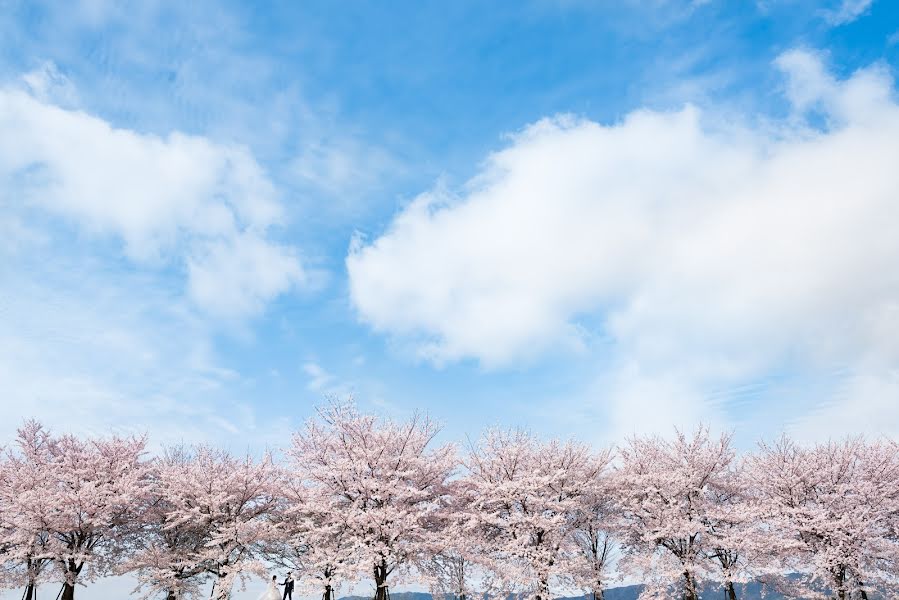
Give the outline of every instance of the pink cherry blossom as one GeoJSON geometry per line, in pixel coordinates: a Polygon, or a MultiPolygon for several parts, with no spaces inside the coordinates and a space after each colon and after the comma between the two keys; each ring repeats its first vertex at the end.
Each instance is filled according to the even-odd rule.
{"type": "Polygon", "coordinates": [[[326,488],[304,479],[302,473],[286,469],[281,495],[283,503],[281,509],[275,516],[279,526],[279,534],[267,547],[266,556],[271,562],[298,574],[299,589],[309,594],[321,595],[323,600],[334,600],[336,593],[341,586],[357,579],[360,573],[359,556],[354,552],[355,538],[345,518],[345,503],[326,488]]]}
{"type": "Polygon", "coordinates": [[[417,414],[402,422],[359,413],[352,404],[334,402],[319,411],[318,417],[310,420],[295,436],[289,453],[292,469],[308,482],[312,502],[326,507],[343,524],[349,551],[358,562],[359,570],[373,579],[375,600],[385,600],[388,596],[388,586],[399,577],[410,576],[416,566],[429,558],[429,552],[440,533],[441,514],[448,499],[448,480],[456,468],[455,449],[449,445],[433,447],[439,429],[435,423],[417,414]]]}
{"type": "Polygon", "coordinates": [[[464,462],[467,483],[469,530],[486,552],[483,558],[492,575],[489,581],[497,593],[512,592],[529,594],[540,600],[549,600],[551,583],[566,577],[568,569],[566,546],[570,543],[581,502],[587,495],[595,494],[610,459],[608,451],[596,455],[585,443],[552,441],[541,442],[528,432],[490,429],[471,448],[464,462]]]}
{"type": "Polygon", "coordinates": [[[152,495],[144,514],[145,532],[137,554],[128,566],[136,571],[139,582],[150,591],[164,591],[170,599],[196,595],[201,575],[209,575],[213,581],[212,597],[216,600],[227,600],[235,582],[259,571],[263,545],[278,536],[276,524],[269,517],[277,509],[281,473],[268,453],[258,461],[249,456],[236,458],[224,451],[205,446],[191,449],[173,449],[155,463],[152,495]]]}
{"type": "Polygon", "coordinates": [[[0,463],[0,556],[3,560],[2,583],[6,587],[25,587],[23,598],[29,600],[33,598],[39,583],[47,579],[48,572],[52,567],[53,557],[49,550],[50,533],[47,527],[53,509],[44,493],[49,483],[54,441],[47,430],[35,421],[28,421],[19,430],[14,446],[7,451],[0,463]]]}
{"type": "Polygon", "coordinates": [[[730,598],[736,598],[734,584],[744,564],[738,537],[730,534],[742,521],[738,516],[741,508],[728,505],[740,499],[735,453],[731,447],[729,434],[712,439],[707,428],[699,427],[690,438],[679,430],[671,441],[656,436],[631,438],[620,450],[620,463],[616,475],[616,494],[622,525],[620,530],[623,549],[622,568],[626,574],[640,577],[647,583],[642,598],[664,598],[674,591],[685,600],[698,600],[701,587],[704,582],[721,582],[730,598]]]}
{"type": "Polygon", "coordinates": [[[899,593],[899,538],[897,532],[899,509],[899,447],[891,441],[867,442],[859,437],[805,447],[784,436],[770,444],[761,444],[759,453],[748,460],[748,471],[757,491],[757,499],[761,508],[760,519],[769,551],[767,564],[769,575],[796,574],[799,578],[783,582],[794,593],[816,598],[833,597],[843,600],[866,598],[873,593],[882,597],[896,597],[899,593]]]}
{"type": "Polygon", "coordinates": [[[15,449],[7,455],[3,471],[2,513],[5,536],[4,544],[9,544],[13,573],[18,572],[27,596],[43,575],[62,583],[61,600],[73,600],[76,585],[114,572],[127,553],[126,536],[136,520],[135,509],[148,484],[147,463],[143,458],[146,439],[117,437],[84,439],[71,435],[53,437],[35,422],[28,422],[19,430],[15,449]],[[47,566],[52,566],[52,573],[47,573],[47,566]]]}

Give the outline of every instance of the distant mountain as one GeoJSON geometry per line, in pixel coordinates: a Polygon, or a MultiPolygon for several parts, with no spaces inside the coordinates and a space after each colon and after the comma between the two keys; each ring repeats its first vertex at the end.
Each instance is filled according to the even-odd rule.
{"type": "MultiPolygon", "coordinates": [[[[391,600],[434,600],[430,593],[416,592],[391,592],[390,595],[391,600]]],[[[347,596],[339,598],[338,600],[371,600],[371,596],[362,596],[354,595],[352,596],[347,596]]]]}
{"type": "MultiPolygon", "coordinates": [[[[606,589],[604,592],[604,600],[636,600],[642,590],[642,585],[631,585],[629,586],[623,586],[606,589]]],[[[584,600],[585,596],[576,596],[578,597],[559,598],[558,600],[584,600]]]]}
{"type": "MultiPolygon", "coordinates": [[[[738,586],[737,591],[738,600],[785,600],[784,596],[768,589],[763,596],[761,583],[754,583],[743,586],[738,586]]],[[[643,589],[643,585],[632,585],[611,588],[604,591],[604,600],[636,600],[643,589]]],[[[393,592],[390,600],[434,600],[430,593],[418,592],[393,592]]],[[[701,592],[701,600],[727,600],[724,591],[720,586],[706,586],[701,592]]],[[[346,596],[338,600],[372,600],[367,596],[346,596]]],[[[584,600],[585,596],[574,596],[572,597],[562,597],[555,600],[584,600]]],[[[871,596],[871,600],[876,600],[875,596],[871,596]]]]}
{"type": "MultiPolygon", "coordinates": [[[[785,596],[767,589],[763,596],[761,583],[753,583],[736,587],[738,600],[785,600],[785,596]]],[[[632,585],[607,589],[604,593],[604,600],[636,600],[643,589],[643,585],[632,585]]],[[[726,600],[724,588],[716,585],[706,585],[700,593],[701,600],[726,600]]],[[[583,596],[561,598],[557,600],[584,600],[583,596]]]]}

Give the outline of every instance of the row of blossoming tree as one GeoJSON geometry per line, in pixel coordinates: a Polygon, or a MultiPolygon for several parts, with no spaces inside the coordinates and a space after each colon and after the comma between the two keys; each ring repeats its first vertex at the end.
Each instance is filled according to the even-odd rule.
{"type": "Polygon", "coordinates": [[[143,438],[54,436],[36,422],[25,423],[0,460],[0,584],[19,588],[31,600],[39,585],[56,583],[62,600],[72,600],[77,586],[107,574],[132,573],[142,594],[171,600],[198,597],[204,585],[216,600],[228,599],[236,582],[275,566],[294,571],[309,592],[333,600],[338,586],[371,580],[375,600],[387,600],[390,585],[418,582],[447,597],[526,595],[541,600],[577,589],[601,600],[604,588],[617,581],[644,581],[644,597],[698,600],[701,590],[713,585],[735,600],[747,582],[758,581],[791,597],[842,599],[896,597],[899,589],[899,448],[892,440],[866,441],[860,438],[803,447],[785,437],[738,457],[728,435],[713,437],[706,428],[671,438],[635,437],[617,448],[597,450],[576,441],[543,441],[524,431],[490,430],[464,448],[436,444],[437,425],[418,415],[402,423],[360,413],[350,404],[335,402],[325,407],[299,431],[279,462],[271,456],[237,458],[211,447],[175,448],[149,458],[143,438]]]}

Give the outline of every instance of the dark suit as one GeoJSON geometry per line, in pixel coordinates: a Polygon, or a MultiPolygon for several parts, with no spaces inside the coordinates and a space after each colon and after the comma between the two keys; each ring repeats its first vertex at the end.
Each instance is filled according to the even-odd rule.
{"type": "Polygon", "coordinates": [[[284,591],[283,600],[287,600],[288,598],[292,600],[292,594],[294,587],[294,581],[290,575],[285,580],[283,584],[279,584],[284,586],[284,591]]]}

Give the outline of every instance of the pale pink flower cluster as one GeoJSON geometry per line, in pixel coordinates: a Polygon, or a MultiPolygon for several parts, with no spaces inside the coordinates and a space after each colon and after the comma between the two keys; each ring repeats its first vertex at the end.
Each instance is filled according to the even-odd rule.
{"type": "Polygon", "coordinates": [[[420,414],[401,422],[359,412],[353,404],[335,401],[321,408],[295,436],[279,461],[271,455],[238,457],[208,446],[170,448],[156,457],[146,454],[144,437],[84,438],[54,435],[35,422],[25,423],[0,460],[0,586],[22,588],[24,599],[32,600],[41,584],[59,585],[62,600],[73,600],[77,587],[109,574],[132,574],[143,597],[228,599],[235,585],[276,568],[295,573],[301,592],[335,600],[338,588],[368,580],[374,600],[388,600],[390,587],[410,583],[428,586],[436,596],[462,600],[479,596],[504,599],[510,594],[542,600],[578,591],[598,600],[612,584],[643,582],[642,598],[698,600],[703,590],[716,589],[735,600],[750,581],[793,597],[850,600],[899,596],[899,446],[892,441],[855,439],[805,446],[784,437],[739,456],[728,435],[712,436],[706,427],[669,437],[633,437],[618,447],[597,449],[576,441],[543,440],[526,431],[491,429],[462,448],[438,442],[439,426],[420,414]]]}

